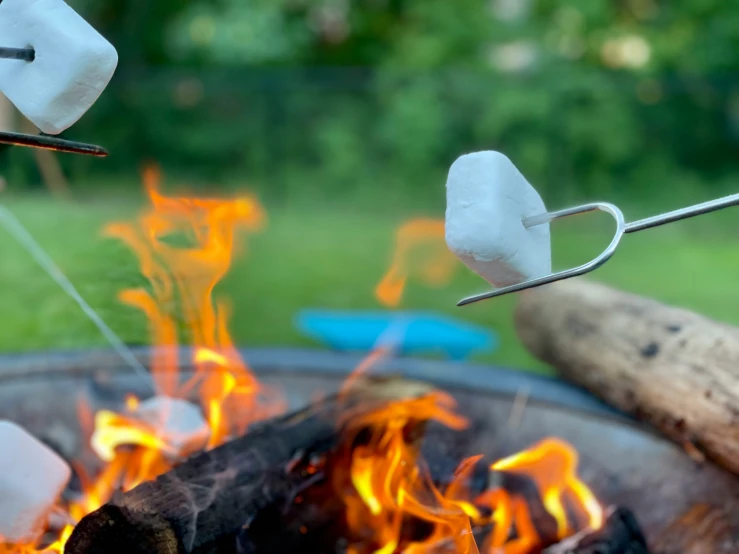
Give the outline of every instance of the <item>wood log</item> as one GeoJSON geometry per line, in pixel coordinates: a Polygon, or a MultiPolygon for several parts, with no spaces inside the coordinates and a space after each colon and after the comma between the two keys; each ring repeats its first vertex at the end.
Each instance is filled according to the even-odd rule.
{"type": "Polygon", "coordinates": [[[194,457],[153,481],[146,482],[123,494],[81,520],[66,545],[65,554],[157,554],[289,552],[299,544],[307,546],[312,538],[305,536],[308,530],[318,535],[341,520],[343,505],[332,491],[323,471],[330,453],[340,447],[341,430],[337,424],[348,408],[354,414],[368,413],[388,401],[422,396],[432,391],[429,385],[395,379],[358,387],[349,397],[330,397],[293,414],[272,420],[252,429],[249,433],[222,446],[194,457]],[[307,508],[292,514],[286,513],[300,494],[309,494],[308,500],[300,503],[307,508]]]}
{"type": "Polygon", "coordinates": [[[698,458],[705,456],[739,475],[739,329],[713,321],[698,314],[580,279],[572,279],[522,293],[515,315],[515,324],[518,335],[530,352],[555,367],[561,376],[587,389],[610,404],[651,424],[698,458]]]}
{"type": "Polygon", "coordinates": [[[584,531],[544,550],[542,554],[648,554],[648,549],[645,538],[633,514],[625,508],[612,508],[607,512],[605,521],[602,527],[595,531],[590,530],[584,531]]]}

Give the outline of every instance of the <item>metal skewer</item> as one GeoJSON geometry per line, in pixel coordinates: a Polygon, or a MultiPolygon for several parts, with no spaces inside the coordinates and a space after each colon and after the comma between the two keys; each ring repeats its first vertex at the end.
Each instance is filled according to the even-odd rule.
{"type": "Polygon", "coordinates": [[[27,62],[33,62],[35,59],[35,50],[32,48],[22,48],[0,47],[0,58],[15,60],[21,60],[27,62]]]}
{"type": "Polygon", "coordinates": [[[489,292],[465,298],[456,305],[462,306],[516,292],[537,287],[558,281],[588,273],[604,265],[614,254],[624,234],[631,233],[656,227],[723,209],[732,206],[739,205],[739,193],[718,199],[632,222],[626,224],[622,211],[616,206],[609,203],[598,202],[524,218],[522,222],[525,228],[529,228],[551,222],[555,220],[593,211],[602,211],[611,215],[616,222],[616,230],[613,238],[608,246],[599,256],[587,263],[580,266],[497,289],[489,292]]]}
{"type": "Polygon", "coordinates": [[[71,153],[89,155],[99,157],[108,157],[108,152],[100,146],[77,142],[47,135],[33,135],[9,132],[0,132],[0,144],[5,144],[30,147],[67,153],[71,153]]]}

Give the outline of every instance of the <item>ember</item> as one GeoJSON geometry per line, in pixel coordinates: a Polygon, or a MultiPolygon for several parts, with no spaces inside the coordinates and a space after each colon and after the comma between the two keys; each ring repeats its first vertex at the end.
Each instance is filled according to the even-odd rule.
{"type": "MultiPolygon", "coordinates": [[[[132,223],[111,223],[105,234],[121,239],[137,254],[142,274],[149,280],[150,288],[123,291],[120,300],[141,310],[148,318],[154,343],[159,346],[151,365],[156,397],[140,400],[130,394],[120,412],[100,411],[93,416],[80,406],[81,422],[88,422],[91,445],[106,465],[92,478],[77,464],[82,490],[76,499],[60,506],[76,525],[65,525],[53,541],[38,539],[29,544],[0,546],[0,553],[62,552],[66,544],[68,554],[221,551],[270,552],[283,550],[334,551],[340,546],[350,554],[421,554],[433,552],[532,554],[578,533],[596,532],[604,527],[604,512],[594,495],[577,476],[577,454],[568,444],[550,438],[528,450],[494,462],[479,455],[459,460],[454,475],[433,475],[420,449],[421,440],[430,422],[463,434],[468,425],[452,397],[429,386],[397,380],[381,384],[365,375],[374,363],[390,353],[387,349],[374,351],[348,380],[337,396],[318,401],[301,412],[285,415],[286,405],[280,393],[260,383],[234,347],[228,329],[228,308],[222,299],[213,300],[214,288],[231,266],[237,228],[256,231],[263,227],[266,216],[255,198],[221,200],[163,196],[159,191],[160,171],[150,165],[143,174],[151,205],[132,223]],[[179,374],[178,343],[192,342],[192,377],[179,374]]],[[[401,227],[391,269],[376,291],[385,304],[398,305],[408,276],[418,272],[427,283],[438,284],[449,278],[455,260],[443,245],[443,222],[416,220],[401,227]]]]}

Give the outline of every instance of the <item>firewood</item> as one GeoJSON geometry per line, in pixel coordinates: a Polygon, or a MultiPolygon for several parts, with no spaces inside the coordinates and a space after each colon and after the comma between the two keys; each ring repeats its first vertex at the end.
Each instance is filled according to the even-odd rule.
{"type": "Polygon", "coordinates": [[[572,279],[529,291],[521,296],[515,315],[517,333],[527,348],[535,355],[555,367],[561,376],[587,389],[610,404],[651,424],[695,456],[705,456],[739,475],[739,329],[712,321],[700,315],[580,279],[572,279]]]}
{"type": "Polygon", "coordinates": [[[367,413],[392,400],[419,397],[432,391],[429,385],[397,379],[358,386],[349,396],[328,398],[295,413],[263,423],[242,437],[194,457],[153,481],[146,482],[123,494],[81,520],[66,545],[65,554],[162,554],[252,552],[286,552],[300,544],[309,544],[307,532],[319,534],[329,526],[340,523],[342,504],[321,482],[329,454],[339,447],[341,431],[337,423],[349,404],[353,413],[367,413]],[[307,507],[291,514],[287,513],[301,493],[309,496],[299,505],[307,507]]]}
{"type": "Polygon", "coordinates": [[[596,531],[586,530],[544,550],[542,554],[648,554],[646,540],[633,514],[625,508],[612,508],[608,512],[604,525],[596,531]]]}

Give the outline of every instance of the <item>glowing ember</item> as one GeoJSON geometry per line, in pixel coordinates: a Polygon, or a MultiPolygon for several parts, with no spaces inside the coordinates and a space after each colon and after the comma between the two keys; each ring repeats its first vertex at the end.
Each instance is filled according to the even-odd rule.
{"type": "Polygon", "coordinates": [[[396,238],[396,245],[390,268],[376,288],[375,293],[378,300],[383,304],[390,307],[398,307],[409,277],[416,276],[423,282],[431,286],[441,286],[449,282],[456,265],[456,259],[446,247],[444,224],[444,220],[416,219],[407,222],[399,228],[396,238]]]}

